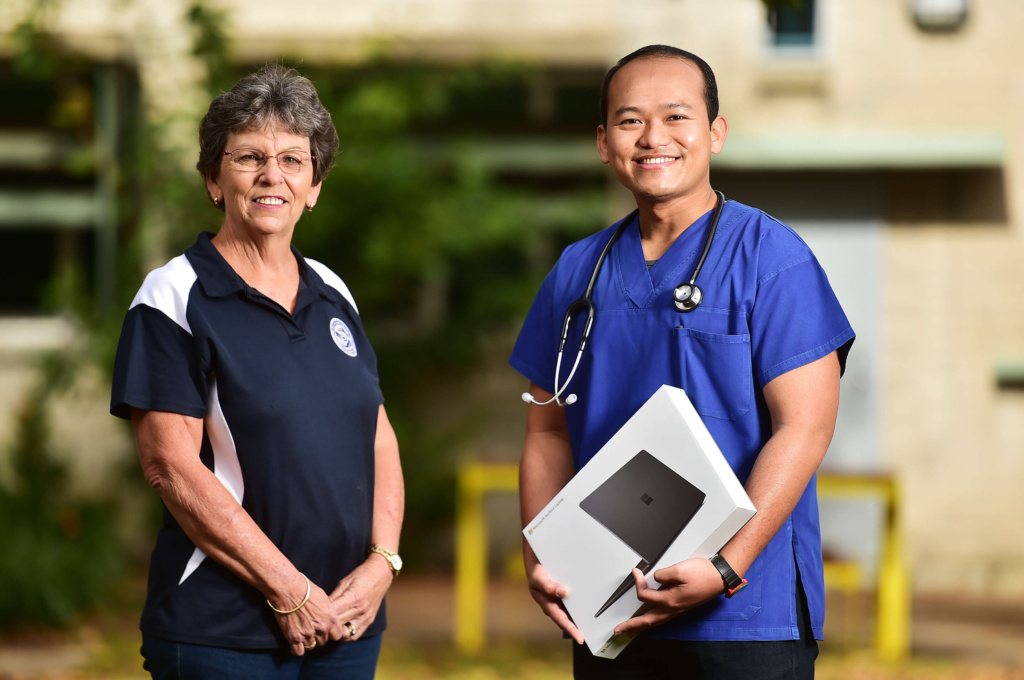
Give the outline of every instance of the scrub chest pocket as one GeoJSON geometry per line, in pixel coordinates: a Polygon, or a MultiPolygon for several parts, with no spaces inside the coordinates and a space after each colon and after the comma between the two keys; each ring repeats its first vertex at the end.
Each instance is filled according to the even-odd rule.
{"type": "Polygon", "coordinates": [[[750,336],[714,334],[688,328],[674,328],[671,348],[674,376],[700,415],[725,420],[738,420],[750,410],[752,399],[752,369],[750,336]]]}

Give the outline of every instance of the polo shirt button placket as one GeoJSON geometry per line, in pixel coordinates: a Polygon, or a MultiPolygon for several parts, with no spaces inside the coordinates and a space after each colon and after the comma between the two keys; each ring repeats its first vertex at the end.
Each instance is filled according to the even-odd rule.
{"type": "Polygon", "coordinates": [[[268,310],[277,316],[281,322],[283,327],[289,338],[293,342],[301,341],[306,339],[306,335],[304,330],[293,315],[288,313],[280,304],[253,288],[247,286],[245,292],[246,297],[252,302],[268,310]]]}

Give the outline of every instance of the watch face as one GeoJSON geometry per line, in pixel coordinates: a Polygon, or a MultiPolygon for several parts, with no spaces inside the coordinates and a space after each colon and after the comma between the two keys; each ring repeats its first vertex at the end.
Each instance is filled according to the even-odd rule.
{"type": "Polygon", "coordinates": [[[389,558],[392,565],[396,572],[400,571],[403,566],[403,562],[401,557],[397,554],[394,554],[389,558]]]}

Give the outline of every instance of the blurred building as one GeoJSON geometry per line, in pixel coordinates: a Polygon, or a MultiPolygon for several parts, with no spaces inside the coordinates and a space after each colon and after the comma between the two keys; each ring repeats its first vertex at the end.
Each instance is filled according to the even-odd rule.
{"type": "MultiPolygon", "coordinates": [[[[916,589],[1024,595],[1024,534],[1015,527],[1024,505],[1024,228],[1024,73],[1024,43],[1016,35],[1024,20],[1024,5],[1017,0],[809,0],[768,12],[760,0],[376,0],[369,2],[224,0],[203,4],[225,13],[234,62],[253,65],[289,56],[317,64],[355,64],[384,49],[394,60],[454,63],[499,56],[544,65],[550,75],[519,94],[526,114],[545,121],[567,114],[559,97],[582,82],[596,91],[602,72],[619,57],[647,43],[670,43],[702,55],[716,71],[730,137],[713,166],[712,182],[730,197],[759,207],[792,225],[815,248],[859,334],[844,381],[840,423],[825,466],[836,471],[892,471],[904,488],[905,530],[916,589]]],[[[96,153],[116,158],[120,112],[138,109],[163,122],[168,157],[183,149],[189,163],[197,111],[203,110],[202,70],[192,54],[186,0],[66,0],[45,19],[52,33],[95,64],[91,103],[122,102],[97,115],[96,153]]],[[[61,177],[44,169],[76,141],[60,138],[26,120],[0,112],[0,224],[12,249],[3,257],[38,258],[41,272],[61,258],[88,259],[101,298],[120,246],[110,235],[111,181],[101,163],[83,177],[61,177]],[[38,173],[30,193],[18,189],[23,169],[38,173]]],[[[482,159],[542,178],[551,170],[588,177],[604,172],[593,148],[593,120],[582,121],[581,132],[541,140],[525,138],[481,146],[482,159]]],[[[38,346],[67,342],[73,330],[12,298],[0,301],[0,357],[20,356],[38,346]]],[[[869,507],[850,504],[823,508],[828,550],[870,555],[875,516],[869,507]]],[[[494,433],[513,433],[491,448],[514,459],[522,411],[515,407],[520,386],[510,371],[497,367],[473,394],[496,401],[494,433]]],[[[0,12],[0,35],[10,30],[34,3],[10,0],[0,12]]],[[[152,249],[154,263],[161,262],[159,223],[139,247],[152,249]]],[[[610,182],[609,223],[628,202],[610,182]]],[[[10,88],[0,96],[14,104],[10,88]]]]}

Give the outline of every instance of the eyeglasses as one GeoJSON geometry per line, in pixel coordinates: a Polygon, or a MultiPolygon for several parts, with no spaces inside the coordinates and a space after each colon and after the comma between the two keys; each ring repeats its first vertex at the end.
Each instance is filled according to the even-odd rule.
{"type": "Polygon", "coordinates": [[[283,173],[296,174],[303,172],[317,156],[301,151],[294,150],[282,152],[276,155],[270,155],[251,148],[241,148],[231,151],[224,151],[222,155],[229,156],[234,166],[242,172],[254,172],[263,168],[269,158],[275,158],[279,168],[283,173]]]}

